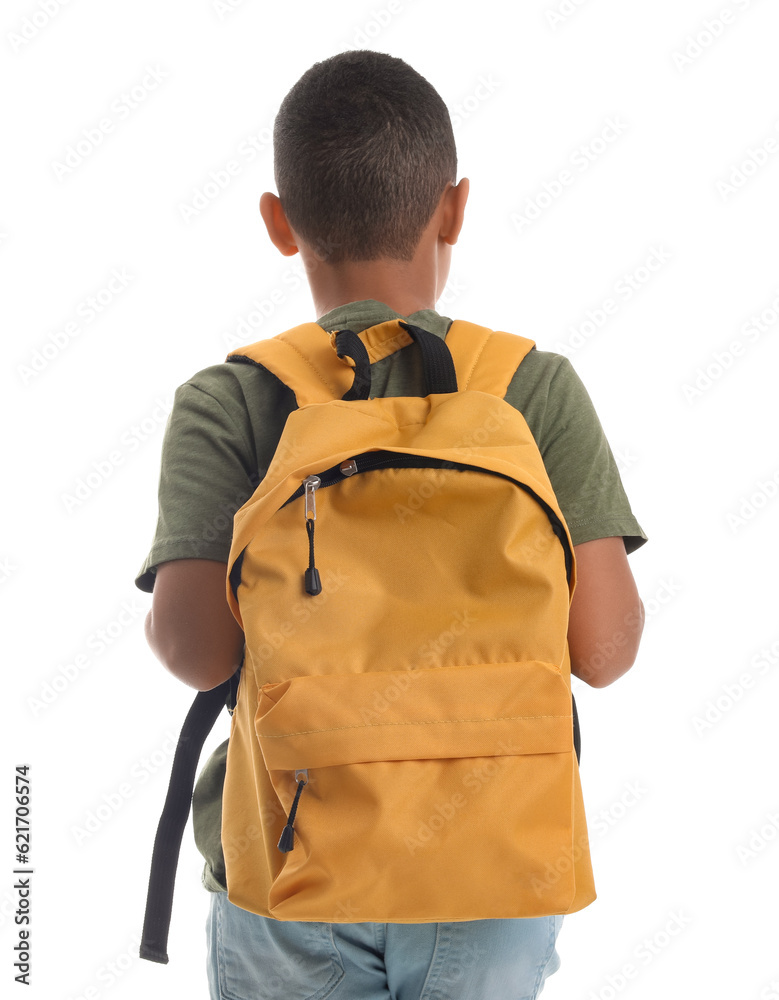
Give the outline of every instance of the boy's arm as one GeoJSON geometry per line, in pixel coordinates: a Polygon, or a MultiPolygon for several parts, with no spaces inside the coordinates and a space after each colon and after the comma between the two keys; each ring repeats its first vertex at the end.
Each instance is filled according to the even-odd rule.
{"type": "Polygon", "coordinates": [[[179,559],[160,564],[157,569],[151,608],[145,623],[146,639],[154,654],[175,677],[200,691],[210,690],[230,678],[240,665],[244,647],[244,633],[233,615],[226,598],[226,564],[215,560],[199,559],[179,559]]]}
{"type": "MultiPolygon", "coordinates": [[[[226,564],[212,560],[182,559],[163,563],[158,567],[152,606],[146,621],[147,641],[158,659],[179,679],[198,690],[209,690],[232,676],[242,660],[244,636],[226,601],[226,564]]],[[[600,688],[607,686],[624,674],[635,661],[644,623],[644,611],[627,558],[622,537],[609,537],[591,541],[575,546],[578,580],[570,610],[568,637],[573,674],[593,687],[600,688]]]]}
{"type": "Polygon", "coordinates": [[[634,664],[644,624],[644,609],[628,562],[623,536],[596,539],[574,546],[577,569],[577,582],[570,609],[568,637],[572,674],[596,689],[607,686],[624,674],[634,664]]]}
{"type": "Polygon", "coordinates": [[[510,384],[506,399],[523,414],[538,444],[556,498],[571,535],[577,566],[577,583],[570,610],[568,636],[572,674],[595,688],[605,687],[623,675],[635,661],[643,627],[644,611],[627,558],[647,540],[631,509],[613,453],[588,392],[568,358],[548,352],[532,351],[523,361],[510,384]]]}
{"type": "MultiPolygon", "coordinates": [[[[180,559],[162,563],[157,570],[152,606],[146,620],[146,639],[154,654],[178,679],[200,691],[208,690],[228,679],[240,666],[244,645],[244,633],[233,616],[226,599],[226,564],[214,560],[180,559]]],[[[570,610],[568,636],[572,674],[595,688],[606,687],[621,676],[634,664],[644,624],[644,612],[621,536],[596,539],[575,546],[578,579],[570,610]]]]}
{"type": "Polygon", "coordinates": [[[145,624],[146,639],[153,653],[174,676],[197,690],[209,690],[229,678],[240,666],[245,638],[227,603],[226,577],[234,513],[250,498],[272,457],[275,441],[256,432],[257,427],[272,426],[294,407],[294,395],[279,382],[256,385],[252,374],[242,365],[222,364],[202,370],[178,388],[163,440],[159,492],[159,517],[152,547],[135,582],[139,589],[152,594],[152,605],[145,624]],[[249,411],[250,403],[254,414],[254,426],[249,411]]]}

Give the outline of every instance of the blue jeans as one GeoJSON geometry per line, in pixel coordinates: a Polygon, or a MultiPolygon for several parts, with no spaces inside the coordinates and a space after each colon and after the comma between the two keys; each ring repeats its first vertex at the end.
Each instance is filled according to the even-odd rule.
{"type": "Polygon", "coordinates": [[[560,968],[560,959],[555,947],[563,916],[426,924],[281,922],[245,911],[228,901],[226,893],[211,893],[208,933],[208,975],[211,1000],[445,1000],[534,1000],[541,993],[545,979],[560,968]]]}

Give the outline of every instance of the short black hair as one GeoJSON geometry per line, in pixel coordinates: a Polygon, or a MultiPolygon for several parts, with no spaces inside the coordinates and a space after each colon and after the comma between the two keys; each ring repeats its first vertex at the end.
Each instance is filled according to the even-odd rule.
{"type": "Polygon", "coordinates": [[[410,260],[448,182],[455,183],[457,164],[454,136],[448,109],[434,87],[402,59],[370,50],[350,50],[316,63],[306,71],[285,97],[274,122],[274,173],[280,200],[292,229],[322,258],[332,263],[381,259],[410,260]]]}

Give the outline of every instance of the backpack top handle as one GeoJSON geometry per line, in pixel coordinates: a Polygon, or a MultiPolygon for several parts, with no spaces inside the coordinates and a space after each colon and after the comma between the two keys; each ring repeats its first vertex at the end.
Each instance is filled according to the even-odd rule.
{"type": "MultiPolygon", "coordinates": [[[[457,381],[454,361],[444,340],[419,327],[400,321],[399,326],[406,330],[419,347],[422,355],[423,367],[428,393],[449,393],[457,391],[457,381]]],[[[369,399],[371,386],[370,359],[367,349],[357,334],[350,330],[340,330],[335,335],[335,347],[338,358],[350,357],[354,362],[354,381],[352,386],[341,398],[345,400],[369,399]]]]}

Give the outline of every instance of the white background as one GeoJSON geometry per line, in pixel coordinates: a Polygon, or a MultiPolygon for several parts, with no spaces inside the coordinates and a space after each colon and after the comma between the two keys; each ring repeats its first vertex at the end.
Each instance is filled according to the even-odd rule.
{"type": "MultiPolygon", "coordinates": [[[[234,5],[76,0],[63,4],[12,0],[2,10],[2,201],[0,209],[3,351],[2,611],[5,635],[0,844],[0,977],[3,993],[56,1000],[205,997],[205,894],[190,827],[184,837],[166,968],[137,959],[151,849],[171,759],[171,743],[194,693],[168,674],[145,645],[142,622],[151,600],[132,583],[152,541],[165,406],[177,386],[237,345],[316,318],[307,287],[284,276],[294,264],[271,247],[257,209],[261,192],[274,189],[271,145],[259,140],[253,161],[243,151],[250,136],[267,137],[281,98],[311,64],[347,48],[374,48],[404,58],[437,87],[453,115],[461,176],[469,176],[472,190],[441,313],[531,336],[542,349],[568,353],[592,397],[618,460],[631,504],[650,540],[630,561],[649,615],[638,662],[624,678],[602,691],[574,682],[583,733],[582,778],[599,900],[565,920],[558,944],[563,964],[543,991],[548,1000],[678,997],[768,1000],[779,995],[776,915],[779,819],[775,742],[779,663],[776,572],[779,459],[776,444],[779,114],[776,46],[779,12],[771,3],[590,0],[511,4],[485,0],[462,13],[432,0],[234,5]],[[13,983],[13,771],[29,763],[33,788],[32,988],[13,983]],[[241,167],[228,186],[186,221],[183,210],[230,159],[241,167]],[[83,303],[108,285],[114,268],[133,276],[90,322],[83,303]],[[114,127],[63,171],[55,166],[108,116],[114,127]],[[116,451],[120,460],[75,504],[66,499],[116,451]],[[247,339],[232,334],[261,302],[269,316],[247,339]],[[600,326],[585,322],[611,296],[619,305],[600,326]],[[132,90],[144,99],[129,113],[113,103],[132,90]],[[567,168],[572,182],[544,198],[545,187],[567,168]],[[639,270],[655,250],[668,259],[654,270],[639,270]],[[518,229],[516,219],[540,202],[536,220],[518,229]],[[616,295],[631,274],[638,288],[629,298],[616,295]],[[98,629],[115,637],[101,650],[98,629]],[[763,332],[748,324],[762,313],[763,332]]],[[[226,712],[207,747],[226,738],[226,712]]]]}

